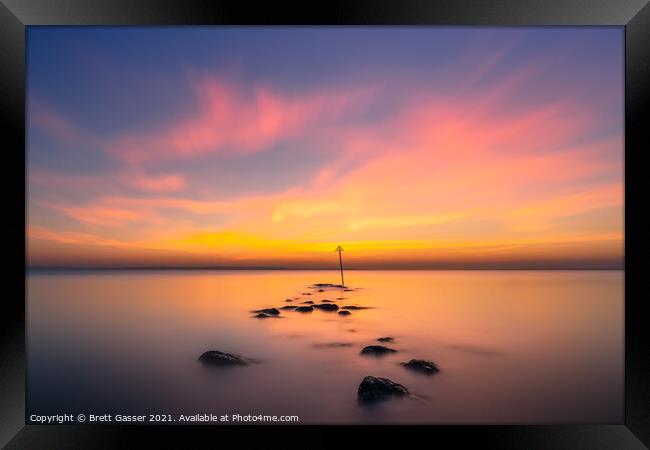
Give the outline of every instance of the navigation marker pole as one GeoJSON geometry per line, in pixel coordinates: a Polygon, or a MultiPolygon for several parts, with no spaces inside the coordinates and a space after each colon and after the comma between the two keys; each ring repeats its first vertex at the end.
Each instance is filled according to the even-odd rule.
{"type": "Polygon", "coordinates": [[[334,250],[337,251],[338,251],[339,255],[340,266],[341,278],[341,286],[345,287],[344,281],[343,270],[342,266],[342,262],[341,251],[345,251],[344,250],[340,245],[334,250]]]}

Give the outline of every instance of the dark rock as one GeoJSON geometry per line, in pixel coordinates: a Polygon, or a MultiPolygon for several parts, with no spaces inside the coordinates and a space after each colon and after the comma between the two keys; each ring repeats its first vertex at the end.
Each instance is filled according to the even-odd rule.
{"type": "Polygon", "coordinates": [[[340,310],[339,309],[338,314],[342,316],[347,316],[351,315],[351,312],[347,310],[340,310]]]}
{"type": "Polygon", "coordinates": [[[333,303],[333,301],[332,300],[324,299],[320,301],[323,303],[333,303]]]}
{"type": "Polygon", "coordinates": [[[384,346],[376,345],[370,345],[372,346],[367,346],[362,349],[361,352],[362,355],[367,355],[382,356],[391,353],[397,352],[398,351],[384,346]]]}
{"type": "Polygon", "coordinates": [[[382,342],[388,342],[392,343],[394,342],[394,338],[392,337],[381,337],[377,339],[377,341],[382,342]]]}
{"type": "Polygon", "coordinates": [[[345,292],[349,292],[354,290],[353,289],[344,289],[345,292]]]}
{"type": "Polygon", "coordinates": [[[318,287],[334,287],[338,288],[345,287],[345,286],[339,284],[323,283],[316,283],[311,286],[318,287]]]}
{"type": "Polygon", "coordinates": [[[280,311],[276,308],[265,308],[267,309],[262,309],[254,311],[254,312],[261,313],[272,316],[276,316],[280,314],[280,311]]]}
{"type": "Polygon", "coordinates": [[[322,289],[318,289],[317,293],[318,292],[323,292],[326,290],[322,289]]]}
{"type": "Polygon", "coordinates": [[[262,313],[259,313],[253,317],[256,318],[261,319],[272,318],[272,316],[262,313]]]}
{"type": "Polygon", "coordinates": [[[306,293],[302,293],[302,295],[308,296],[312,295],[312,294],[308,292],[306,293]]]}
{"type": "Polygon", "coordinates": [[[293,310],[297,308],[297,306],[291,305],[287,305],[282,307],[279,309],[286,310],[293,310]]]}
{"type": "Polygon", "coordinates": [[[401,397],[409,394],[407,388],[386,378],[381,378],[370,376],[366,376],[362,381],[358,388],[358,397],[361,402],[373,402],[386,399],[392,396],[396,396],[401,397]]]}
{"type": "Polygon", "coordinates": [[[399,363],[403,366],[409,369],[423,373],[429,374],[433,374],[439,372],[439,368],[433,362],[422,360],[411,359],[409,362],[403,363],[399,363]]]}
{"type": "Polygon", "coordinates": [[[322,304],[317,304],[312,307],[317,308],[324,311],[336,311],[339,309],[338,305],[331,303],[326,303],[322,304]]]}
{"type": "Polygon", "coordinates": [[[303,313],[310,312],[314,311],[312,306],[300,306],[296,308],[295,311],[303,313]]]}
{"type": "Polygon", "coordinates": [[[314,301],[310,301],[312,300],[308,301],[302,302],[302,304],[304,304],[313,305],[314,303],[314,301]]]}
{"type": "Polygon", "coordinates": [[[286,299],[285,302],[291,302],[294,300],[290,299],[286,299]]]}
{"type": "Polygon", "coordinates": [[[251,361],[246,359],[239,355],[222,352],[214,350],[212,351],[207,351],[199,357],[199,361],[205,364],[216,366],[228,367],[229,366],[244,366],[248,365],[251,361]]]}
{"type": "Polygon", "coordinates": [[[347,306],[343,306],[342,309],[355,310],[359,310],[370,309],[369,307],[357,306],[349,305],[345,305],[347,306]]]}

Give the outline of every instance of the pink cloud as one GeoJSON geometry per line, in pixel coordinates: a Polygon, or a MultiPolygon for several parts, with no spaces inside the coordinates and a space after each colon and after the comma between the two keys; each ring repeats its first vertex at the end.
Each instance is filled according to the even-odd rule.
{"type": "Polygon", "coordinates": [[[88,194],[95,193],[103,193],[130,188],[134,188],[140,191],[154,193],[165,193],[182,191],[186,186],[186,180],[184,176],[178,173],[157,175],[149,175],[143,172],[129,172],[119,171],[112,173],[97,175],[68,174],[36,169],[29,169],[28,178],[30,185],[44,187],[55,192],[68,191],[82,191],[88,194]]]}
{"type": "Polygon", "coordinates": [[[277,141],[293,138],[317,127],[322,128],[332,123],[342,114],[354,108],[370,98],[373,89],[322,91],[297,95],[284,94],[267,85],[258,85],[249,89],[212,78],[205,77],[193,83],[198,101],[197,112],[191,117],[168,124],[153,132],[131,135],[123,135],[109,141],[106,145],[108,151],[122,161],[135,163],[162,158],[182,158],[207,153],[219,153],[226,154],[259,152],[277,141]]]}
{"type": "Polygon", "coordinates": [[[70,205],[51,203],[42,203],[42,205],[54,210],[62,213],[80,222],[92,225],[111,226],[120,226],[132,222],[138,222],[151,221],[153,218],[144,211],[138,211],[134,209],[128,209],[117,206],[96,204],[74,205],[70,205]]]}

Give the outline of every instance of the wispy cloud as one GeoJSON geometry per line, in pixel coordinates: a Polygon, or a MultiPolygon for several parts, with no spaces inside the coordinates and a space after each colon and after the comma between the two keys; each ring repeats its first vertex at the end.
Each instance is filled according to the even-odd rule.
{"type": "Polygon", "coordinates": [[[133,251],[155,250],[169,258],[183,253],[204,261],[216,253],[230,261],[310,262],[339,241],[347,242],[352,262],[405,261],[501,261],[513,259],[622,260],[623,162],[623,129],[610,121],[623,99],[610,92],[607,99],[595,104],[595,81],[574,82],[576,67],[568,68],[566,78],[550,76],[549,71],[562,72],[565,67],[553,65],[553,58],[529,58],[510,64],[517,41],[488,53],[444,61],[431,83],[406,71],[392,73],[388,82],[382,73],[368,74],[364,82],[344,77],[288,88],[288,83],[220,77],[205,71],[194,71],[186,82],[193,95],[179,99],[179,108],[158,120],[99,136],[35,101],[30,111],[30,125],[44,131],[54,142],[79,147],[76,172],[50,161],[29,169],[30,205],[41,209],[28,230],[30,258],[38,261],[40,248],[66,253],[73,247],[103,246],[103,257],[110,261],[112,248],[133,251]],[[84,163],[96,163],[98,151],[113,164],[95,164],[93,174],[84,173],[84,163]],[[541,85],[558,93],[547,98],[534,92],[541,85]],[[493,75],[505,63],[512,69],[493,75]]]}
{"type": "Polygon", "coordinates": [[[158,130],[133,135],[129,134],[115,137],[106,144],[107,150],[121,160],[131,163],[138,163],[162,158],[181,159],[207,153],[234,154],[241,153],[248,154],[268,149],[277,142],[307,133],[317,127],[326,127],[347,111],[358,107],[359,103],[367,100],[371,92],[368,88],[310,92],[300,95],[288,95],[265,85],[250,86],[233,84],[205,75],[192,83],[196,98],[196,110],[190,117],[166,124],[158,130]]]}

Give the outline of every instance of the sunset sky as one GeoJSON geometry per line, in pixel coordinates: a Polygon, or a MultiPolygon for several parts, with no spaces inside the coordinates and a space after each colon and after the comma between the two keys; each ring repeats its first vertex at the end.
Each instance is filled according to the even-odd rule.
{"type": "Polygon", "coordinates": [[[86,28],[28,27],[28,174],[28,263],[33,266],[216,265],[250,267],[264,266],[306,268],[336,267],[339,259],[333,251],[340,242],[347,266],[361,268],[510,267],[623,267],[623,28],[615,28],[293,28],[86,28]]]}

